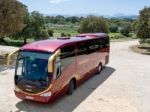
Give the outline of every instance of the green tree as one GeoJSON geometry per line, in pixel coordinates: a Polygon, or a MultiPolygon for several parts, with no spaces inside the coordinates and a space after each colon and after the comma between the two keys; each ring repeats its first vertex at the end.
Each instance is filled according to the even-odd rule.
{"type": "Polygon", "coordinates": [[[52,37],[53,37],[54,30],[53,29],[49,29],[48,32],[49,36],[52,37]]]}
{"type": "Polygon", "coordinates": [[[24,22],[25,26],[22,31],[22,32],[17,33],[17,36],[22,37],[24,40],[24,44],[28,43],[27,42],[27,39],[32,37],[33,30],[32,29],[31,22],[31,18],[29,13],[27,7],[25,8],[26,10],[26,16],[24,18],[24,22]]]}
{"type": "Polygon", "coordinates": [[[12,36],[16,38],[17,36],[17,38],[19,37],[23,39],[24,39],[24,44],[28,43],[27,42],[27,39],[30,38],[32,38],[36,40],[44,38],[43,39],[48,35],[44,32],[47,32],[40,29],[44,29],[45,24],[43,15],[36,11],[32,12],[33,13],[28,13],[27,7],[26,10],[26,15],[24,19],[24,22],[25,26],[22,31],[23,32],[20,32],[12,36]]]}
{"type": "Polygon", "coordinates": [[[60,15],[56,16],[55,18],[57,22],[57,24],[65,24],[65,17],[64,17],[60,15]]]}
{"type": "Polygon", "coordinates": [[[109,27],[110,32],[115,33],[117,32],[119,28],[118,27],[118,26],[114,24],[109,27]]]}
{"type": "Polygon", "coordinates": [[[82,20],[80,26],[79,31],[82,33],[88,33],[101,32],[108,33],[109,32],[108,25],[107,21],[102,17],[92,16],[88,16],[88,17],[82,20]]]}
{"type": "Polygon", "coordinates": [[[25,8],[24,8],[25,6],[17,0],[0,0],[0,38],[2,42],[4,40],[2,39],[6,36],[8,36],[14,34],[14,33],[22,31],[22,30],[24,27],[24,20],[25,12],[25,8]]]}
{"type": "Polygon", "coordinates": [[[138,20],[135,20],[132,24],[133,31],[136,33],[137,32],[138,24],[138,20]]]}
{"type": "Polygon", "coordinates": [[[50,38],[49,37],[48,30],[44,29],[40,29],[38,41],[40,39],[41,40],[50,38]]]}
{"type": "Polygon", "coordinates": [[[138,20],[137,31],[137,37],[143,39],[150,39],[150,7],[145,7],[144,9],[140,11],[140,15],[138,20]]]}
{"type": "Polygon", "coordinates": [[[120,31],[122,35],[126,36],[127,37],[131,36],[129,35],[132,29],[131,25],[132,24],[128,23],[122,27],[120,31]]]}
{"type": "Polygon", "coordinates": [[[35,39],[38,40],[39,37],[40,39],[40,34],[39,33],[42,27],[43,29],[45,25],[45,20],[43,16],[43,15],[36,11],[33,11],[30,16],[30,28],[32,29],[33,33],[32,34],[35,39]]]}

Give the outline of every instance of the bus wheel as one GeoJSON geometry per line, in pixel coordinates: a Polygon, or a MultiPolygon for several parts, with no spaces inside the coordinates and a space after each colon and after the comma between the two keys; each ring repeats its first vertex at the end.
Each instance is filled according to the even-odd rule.
{"type": "Polygon", "coordinates": [[[68,93],[66,94],[71,95],[72,95],[75,87],[73,80],[71,80],[69,84],[68,93]]]}
{"type": "Polygon", "coordinates": [[[103,67],[101,63],[98,65],[98,69],[97,74],[98,74],[102,71],[103,67]]]}

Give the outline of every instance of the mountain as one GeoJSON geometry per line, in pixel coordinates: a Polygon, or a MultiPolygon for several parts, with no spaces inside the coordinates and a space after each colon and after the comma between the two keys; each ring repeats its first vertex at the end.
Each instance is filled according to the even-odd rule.
{"type": "Polygon", "coordinates": [[[90,13],[92,14],[82,14],[78,13],[80,14],[69,14],[71,15],[67,14],[44,14],[44,16],[56,16],[61,15],[65,17],[77,16],[78,17],[87,17],[89,15],[102,16],[106,18],[113,18],[122,19],[126,18],[131,19],[137,19],[138,17],[138,15],[133,15],[135,14],[131,15],[127,15],[120,13],[112,15],[113,16],[107,15],[94,14],[90,13]]]}
{"type": "Polygon", "coordinates": [[[127,15],[120,13],[116,14],[115,14],[112,16],[109,17],[111,18],[124,19],[124,18],[133,19],[137,19],[138,17],[138,15],[127,15]]]}

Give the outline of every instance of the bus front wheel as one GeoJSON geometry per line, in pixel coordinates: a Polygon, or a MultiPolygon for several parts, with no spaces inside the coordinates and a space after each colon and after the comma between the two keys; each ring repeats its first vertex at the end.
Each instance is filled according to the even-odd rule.
{"type": "Polygon", "coordinates": [[[75,87],[73,80],[71,80],[69,84],[68,93],[68,95],[72,95],[75,87]]]}

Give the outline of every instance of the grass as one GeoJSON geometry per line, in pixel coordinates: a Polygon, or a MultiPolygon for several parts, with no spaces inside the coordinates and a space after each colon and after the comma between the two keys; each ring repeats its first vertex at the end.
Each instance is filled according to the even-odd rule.
{"type": "Polygon", "coordinates": [[[48,24],[48,28],[51,29],[55,30],[54,31],[54,32],[53,36],[56,37],[60,37],[63,32],[65,35],[69,35],[74,36],[78,34],[79,25],[77,24],[68,24],[64,25],[54,24],[48,24]]]}
{"type": "Polygon", "coordinates": [[[109,33],[109,35],[110,37],[119,36],[122,34],[120,33],[109,33]]]}

